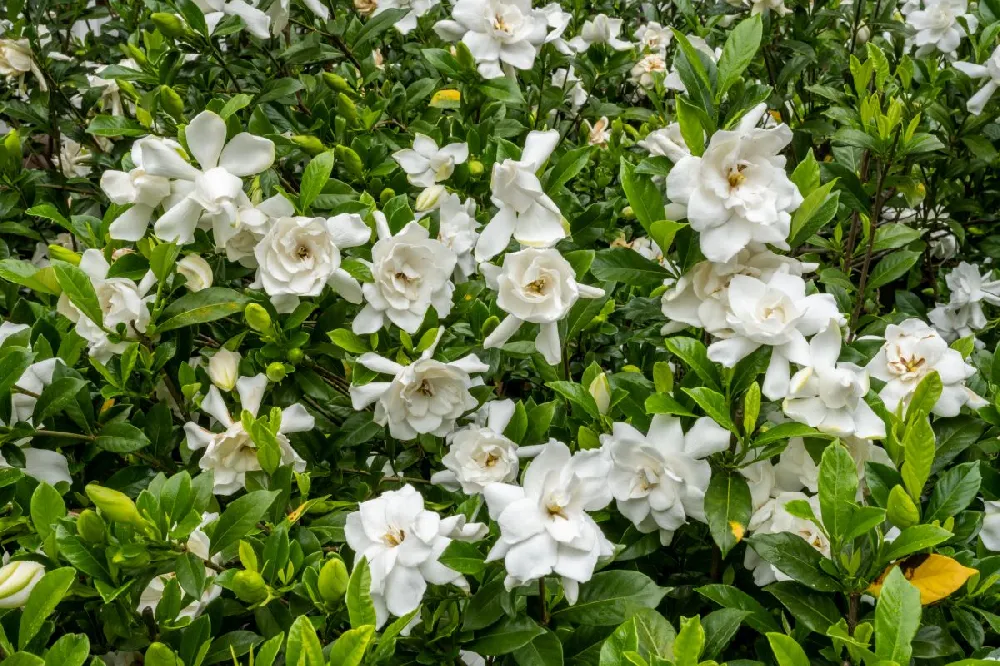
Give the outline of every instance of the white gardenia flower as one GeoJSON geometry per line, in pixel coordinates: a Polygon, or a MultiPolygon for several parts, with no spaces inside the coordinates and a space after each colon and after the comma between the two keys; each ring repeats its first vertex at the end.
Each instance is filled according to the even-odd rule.
{"type": "Polygon", "coordinates": [[[578,598],[579,584],[590,580],[599,559],[610,556],[615,550],[588,512],[603,509],[611,500],[607,485],[611,460],[600,450],[583,451],[573,455],[564,443],[551,439],[525,471],[523,487],[505,483],[494,483],[485,487],[484,494],[490,517],[498,523],[501,535],[487,557],[487,562],[503,559],[506,571],[505,587],[509,590],[549,575],[561,576],[566,599],[572,606],[578,598]]]}
{"type": "Polygon", "coordinates": [[[948,305],[939,304],[927,315],[931,322],[948,341],[972,335],[987,325],[987,320],[982,308],[982,301],[995,305],[1000,305],[1000,281],[990,279],[990,269],[981,274],[978,266],[966,262],[962,262],[944,278],[950,292],[950,299],[948,305]]]}
{"type": "Polygon", "coordinates": [[[558,322],[565,317],[579,298],[598,298],[604,295],[603,289],[577,283],[572,265],[554,248],[544,249],[526,248],[518,252],[505,255],[502,268],[487,264],[480,265],[489,286],[497,291],[497,306],[509,314],[485,340],[483,346],[487,349],[502,346],[517,332],[523,323],[540,323],[540,329],[535,339],[536,348],[550,365],[556,365],[561,360],[561,345],[558,327],[558,322]]]}
{"type": "Polygon", "coordinates": [[[606,44],[615,50],[626,50],[632,47],[631,43],[621,40],[619,36],[624,22],[619,18],[611,18],[604,14],[597,14],[594,18],[585,21],[578,36],[569,41],[570,48],[578,52],[586,51],[593,44],[606,44]]]}
{"type": "Polygon", "coordinates": [[[406,173],[408,181],[413,185],[426,188],[449,178],[452,174],[456,165],[467,161],[469,154],[468,144],[464,143],[453,143],[439,148],[433,138],[417,133],[414,139],[412,149],[399,150],[392,155],[394,159],[406,173]]]}
{"type": "Polygon", "coordinates": [[[56,162],[62,173],[66,178],[83,178],[89,176],[91,169],[91,161],[92,155],[89,149],[74,140],[64,137],[61,143],[61,147],[56,162]]]}
{"type": "Polygon", "coordinates": [[[771,498],[776,486],[775,473],[775,466],[767,459],[756,461],[739,469],[740,474],[744,477],[747,482],[751,495],[753,511],[757,511],[771,498]]]}
{"type": "MultiPolygon", "coordinates": [[[[773,495],[776,496],[783,492],[796,492],[804,489],[815,494],[818,490],[819,466],[805,446],[804,440],[799,437],[789,439],[788,444],[781,454],[778,463],[773,466],[773,495]]],[[[859,481],[863,481],[866,474],[866,462],[878,463],[891,467],[896,467],[887,452],[881,447],[869,440],[853,436],[847,436],[839,439],[854,461],[859,481]]],[[[864,485],[859,483],[858,499],[862,499],[864,492],[864,485]]]]}
{"type": "Polygon", "coordinates": [[[663,26],[657,22],[650,22],[639,27],[635,32],[635,36],[639,43],[640,50],[646,52],[653,52],[657,53],[661,56],[665,56],[667,47],[671,42],[673,38],[673,34],[670,28],[663,26]]]}
{"type": "Polygon", "coordinates": [[[237,209],[251,205],[243,189],[242,177],[260,173],[271,167],[275,157],[275,147],[273,141],[244,132],[226,141],[227,128],[224,119],[210,111],[202,111],[186,126],[185,136],[192,155],[198,162],[200,169],[185,161],[175,149],[163,141],[147,141],[142,146],[142,164],[147,174],[171,179],[174,194],[167,210],[156,222],[154,229],[157,236],[164,240],[184,244],[192,242],[195,228],[201,222],[216,228],[235,225],[237,218],[237,209]]]}
{"type": "Polygon", "coordinates": [[[630,78],[632,82],[640,88],[640,91],[645,88],[649,88],[653,86],[657,75],[665,75],[667,71],[667,65],[664,57],[658,53],[649,53],[642,56],[630,70],[630,78]]]}
{"type": "Polygon", "coordinates": [[[804,279],[786,272],[776,272],[766,281],[744,275],[733,276],[728,287],[725,319],[729,330],[715,330],[713,334],[724,339],[712,343],[708,349],[708,358],[727,367],[734,367],[737,362],[763,345],[772,346],[772,353],[762,388],[764,395],[771,399],[780,399],[788,393],[791,361],[803,367],[810,364],[810,350],[805,338],[823,330],[829,326],[844,323],[832,295],[819,293],[806,296],[804,279]]]}
{"type": "Polygon", "coordinates": [[[463,203],[459,196],[453,193],[447,193],[440,198],[439,207],[440,215],[438,240],[456,255],[455,282],[464,282],[476,273],[476,263],[473,250],[479,237],[479,224],[475,218],[475,201],[470,197],[463,203]]]}
{"type": "Polygon", "coordinates": [[[745,115],[735,130],[715,132],[703,156],[687,156],[678,161],[667,177],[667,194],[671,201],[686,206],[686,216],[694,230],[699,232],[702,252],[709,261],[727,262],[751,242],[768,243],[782,249],[788,249],[787,238],[790,232],[791,214],[804,201],[798,189],[785,172],[785,158],[779,152],[792,141],[792,131],[784,123],[772,129],[760,129],[755,126],[766,114],[766,105],[760,104],[745,115]]]}
{"type": "MultiPolygon", "coordinates": [[[[103,65],[95,74],[87,74],[88,85],[92,88],[97,88],[101,89],[100,105],[102,109],[114,116],[124,116],[124,108],[121,97],[121,91],[117,81],[113,78],[103,78],[102,74],[108,67],[103,65]]],[[[139,66],[131,59],[123,59],[117,66],[135,70],[139,70],[139,66]]]]}
{"type": "Polygon", "coordinates": [[[231,222],[218,217],[214,230],[214,237],[217,249],[224,250],[228,260],[239,263],[248,268],[257,268],[258,264],[255,254],[257,247],[277,219],[294,217],[295,209],[289,200],[280,194],[275,195],[255,206],[248,201],[236,209],[235,217],[231,222]]]}
{"type": "Polygon", "coordinates": [[[301,297],[314,297],[320,295],[326,285],[330,285],[349,302],[359,303],[363,300],[360,282],[341,267],[340,249],[356,247],[367,243],[371,236],[371,231],[360,215],[343,213],[330,218],[286,217],[276,220],[256,247],[254,252],[258,267],[252,287],[263,288],[278,313],[290,313],[297,307],[301,297]]]}
{"type": "Polygon", "coordinates": [[[643,139],[639,141],[638,145],[646,150],[653,156],[665,156],[675,163],[692,154],[687,146],[680,129],[680,124],[675,122],[664,128],[651,132],[643,139]]]}
{"type": "MultiPolygon", "coordinates": [[[[162,599],[167,585],[177,576],[173,571],[153,578],[140,595],[139,603],[136,610],[141,614],[144,610],[149,609],[154,612],[162,599]]],[[[210,603],[221,595],[223,589],[213,582],[206,586],[200,598],[195,600],[180,610],[177,617],[182,618],[195,619],[205,610],[210,603]]],[[[205,578],[213,579],[215,572],[206,565],[205,570],[205,578]]]]}
{"type": "MultiPolygon", "coordinates": [[[[748,532],[759,534],[770,534],[786,532],[798,535],[824,556],[830,557],[830,542],[824,533],[811,521],[793,516],[784,508],[792,500],[806,500],[812,507],[815,515],[821,515],[818,496],[809,497],[800,492],[784,492],[769,501],[755,512],[748,524],[748,532]]],[[[747,569],[753,570],[755,584],[764,586],[774,582],[791,580],[791,578],[760,557],[752,548],[747,548],[744,563],[747,569]]]]}
{"type": "MultiPolygon", "coordinates": [[[[206,449],[199,462],[200,469],[214,471],[214,493],[218,495],[230,495],[245,487],[247,473],[261,470],[255,444],[244,428],[241,419],[233,419],[218,388],[213,384],[201,404],[201,410],[208,414],[225,429],[220,432],[213,432],[193,422],[186,423],[184,428],[188,447],[193,450],[206,449]]],[[[291,465],[296,472],[304,471],[307,463],[291,448],[287,433],[310,431],[315,426],[315,420],[300,404],[296,403],[281,411],[280,427],[275,436],[280,452],[281,465],[291,465]]],[[[235,390],[239,396],[241,409],[257,417],[268,381],[264,373],[251,377],[241,377],[235,384],[235,390]]]]}
{"type": "Polygon", "coordinates": [[[782,16],[792,13],[792,10],[786,7],[783,0],[725,0],[729,4],[736,7],[750,6],[751,10],[751,15],[766,14],[773,10],[777,15],[782,16]]]}
{"type": "Polygon", "coordinates": [[[106,278],[111,265],[105,259],[101,250],[91,248],[84,251],[79,266],[89,277],[95,289],[103,316],[103,328],[83,314],[69,299],[65,293],[61,294],[57,306],[57,311],[74,323],[76,332],[88,342],[91,356],[102,363],[107,363],[113,355],[122,353],[129,344],[126,340],[115,343],[111,342],[105,330],[115,331],[120,324],[124,324],[127,338],[132,339],[145,332],[150,320],[149,306],[155,295],[149,293],[157,281],[152,272],[148,271],[139,284],[128,278],[106,278]]]}
{"type": "Polygon", "coordinates": [[[115,219],[109,227],[110,238],[117,240],[137,241],[144,236],[155,208],[171,195],[171,185],[169,179],[148,174],[143,167],[142,146],[149,142],[162,142],[165,147],[179,152],[181,146],[173,140],[145,137],[134,142],[130,153],[133,169],[128,172],[109,170],[102,173],[100,184],[101,188],[113,203],[121,205],[133,204],[130,208],[115,219]]]}
{"type": "Polygon", "coordinates": [[[731,434],[706,416],[699,418],[685,435],[678,417],[659,414],[654,416],[648,433],[644,435],[627,423],[615,423],[611,434],[601,435],[602,446],[613,464],[607,481],[619,512],[644,533],[658,531],[662,545],[669,545],[675,532],[690,519],[705,522],[704,497],[712,474],[706,456],[729,448],[731,434]]]}
{"type": "Polygon", "coordinates": [[[916,33],[907,39],[907,43],[917,47],[915,54],[920,58],[936,50],[947,56],[954,56],[961,41],[967,34],[965,27],[957,19],[963,18],[971,32],[975,32],[978,26],[978,19],[975,14],[968,12],[968,0],[923,0],[923,8],[916,2],[907,2],[902,9],[907,25],[916,33]]]}
{"type": "Polygon", "coordinates": [[[888,410],[894,413],[901,405],[905,408],[921,380],[932,371],[937,371],[943,385],[942,393],[933,409],[934,414],[947,417],[958,416],[962,406],[967,404],[974,410],[986,405],[983,399],[964,386],[965,380],[975,374],[975,368],[964,361],[960,352],[951,348],[939,333],[919,319],[911,318],[899,325],[891,324],[886,327],[884,344],[867,366],[870,375],[886,383],[879,395],[888,410]]]}
{"type": "Polygon", "coordinates": [[[482,380],[470,375],[487,371],[489,366],[481,362],[474,353],[452,362],[441,362],[431,358],[444,331],[443,326],[438,332],[436,341],[412,364],[404,366],[371,352],[364,353],[357,362],[375,372],[394,375],[391,381],[377,381],[362,385],[351,385],[350,390],[353,407],[359,411],[376,402],[374,421],[380,425],[388,425],[392,437],[403,440],[411,440],[425,432],[441,437],[452,433],[458,418],[476,407],[478,403],[469,391],[470,387],[482,384],[482,380]]]}
{"type": "MultiPolygon", "coordinates": [[[[434,7],[440,4],[440,0],[377,0],[375,9],[371,13],[372,17],[390,9],[408,9],[411,10],[393,25],[402,34],[406,35],[417,27],[417,19],[425,15],[434,7]]],[[[318,3],[320,0],[312,0],[318,3]]]]}
{"type": "Polygon", "coordinates": [[[991,551],[1000,551],[1000,501],[985,501],[985,514],[979,535],[982,540],[984,546],[991,551]]]}
{"type": "Polygon", "coordinates": [[[526,138],[520,160],[509,158],[493,166],[491,182],[492,191],[491,200],[499,209],[481,233],[476,248],[476,259],[481,262],[486,261],[499,254],[506,248],[512,237],[523,245],[534,247],[550,247],[567,235],[558,206],[544,191],[536,174],[552,153],[559,140],[559,132],[555,130],[542,131],[531,131],[526,138]]]}
{"type": "Polygon", "coordinates": [[[209,376],[214,385],[227,392],[234,388],[239,377],[239,366],[242,356],[238,351],[231,351],[221,347],[209,360],[207,370],[209,376]]]}
{"type": "Polygon", "coordinates": [[[551,84],[556,87],[562,89],[567,100],[570,104],[571,109],[575,111],[582,107],[588,101],[589,95],[583,87],[581,80],[576,74],[572,65],[567,68],[561,68],[554,71],[551,78],[551,84]]]}
{"type": "Polygon", "coordinates": [[[430,237],[428,230],[416,222],[410,222],[396,236],[392,235],[385,217],[379,210],[374,215],[379,239],[372,248],[372,261],[370,265],[373,281],[362,286],[365,306],[351,324],[355,334],[375,333],[386,324],[386,319],[410,334],[416,333],[422,323],[429,307],[433,305],[439,317],[446,317],[451,311],[454,286],[450,279],[457,262],[456,254],[441,242],[430,237]]]}
{"type": "Polygon", "coordinates": [[[569,56],[574,55],[574,51],[567,41],[563,38],[563,34],[571,21],[573,17],[571,13],[563,11],[562,7],[557,2],[553,2],[537,10],[546,20],[549,30],[544,40],[544,44],[551,44],[559,53],[569,56]]]}
{"type": "Polygon", "coordinates": [[[610,124],[607,117],[603,116],[592,125],[589,120],[584,120],[582,123],[583,132],[587,137],[588,144],[594,146],[594,145],[606,148],[611,137],[610,124]]]}
{"type": "Polygon", "coordinates": [[[27,602],[31,592],[45,573],[45,567],[40,563],[28,560],[9,561],[0,568],[0,608],[7,609],[23,607],[27,602]]]}
{"type": "Polygon", "coordinates": [[[519,470],[519,457],[526,457],[534,453],[534,447],[526,447],[522,450],[503,434],[515,411],[514,401],[506,399],[488,402],[481,410],[485,417],[484,423],[475,423],[453,432],[447,436],[449,449],[442,459],[445,470],[435,472],[431,477],[431,483],[439,484],[451,491],[461,490],[466,495],[479,495],[489,483],[515,483],[519,470]]]}
{"type": "Polygon", "coordinates": [[[984,85],[967,102],[968,111],[972,114],[977,116],[981,115],[990,99],[1000,85],[1000,47],[997,47],[983,65],[964,62],[953,62],[954,67],[968,76],[975,79],[986,79],[984,85]]]}
{"type": "Polygon", "coordinates": [[[249,32],[260,39],[268,39],[270,35],[270,17],[255,6],[256,2],[247,2],[243,0],[193,0],[195,5],[205,14],[205,20],[210,33],[214,31],[221,20],[227,15],[238,16],[243,19],[249,32]]]}
{"type": "Polygon", "coordinates": [[[841,329],[835,322],[812,338],[809,345],[809,363],[793,376],[782,407],[785,414],[789,417],[826,433],[838,436],[854,435],[861,438],[880,439],[886,437],[885,424],[864,400],[869,390],[869,379],[867,371],[853,363],[838,361],[841,349],[841,329]]]}
{"type": "Polygon", "coordinates": [[[377,498],[360,503],[358,511],[348,514],[344,530],[347,543],[357,556],[355,567],[362,557],[369,562],[371,577],[370,593],[375,606],[377,627],[382,627],[390,616],[405,616],[420,605],[428,583],[436,585],[455,585],[468,592],[468,583],[462,575],[439,562],[439,557],[453,540],[478,541],[487,534],[487,527],[480,523],[466,523],[463,515],[443,518],[436,512],[425,509],[423,497],[409,484],[397,490],[384,492],[377,498]]]}
{"type": "Polygon", "coordinates": [[[185,277],[186,281],[185,285],[187,289],[193,292],[197,292],[212,286],[213,282],[213,273],[211,267],[206,260],[196,254],[190,254],[179,260],[176,267],[177,273],[185,277]]]}
{"type": "Polygon", "coordinates": [[[539,47],[545,42],[549,28],[549,19],[544,9],[532,9],[530,0],[458,0],[452,10],[452,19],[437,22],[433,28],[441,38],[447,41],[462,41],[469,49],[477,64],[480,75],[488,79],[504,77],[503,65],[522,70],[532,69],[539,47]]]}
{"type": "Polygon", "coordinates": [[[39,88],[43,93],[48,90],[46,81],[32,55],[31,47],[28,39],[0,39],[0,75],[18,80],[19,86],[23,92],[25,86],[24,77],[29,72],[37,78],[39,88]]]}

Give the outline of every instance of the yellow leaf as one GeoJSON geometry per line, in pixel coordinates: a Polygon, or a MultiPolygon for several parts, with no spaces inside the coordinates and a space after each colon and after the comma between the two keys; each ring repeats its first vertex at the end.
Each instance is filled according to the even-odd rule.
{"type": "Polygon", "coordinates": [[[737,543],[741,541],[745,533],[745,529],[743,525],[736,521],[730,521],[729,524],[730,529],[735,538],[737,543]]]}
{"type": "Polygon", "coordinates": [[[937,554],[924,555],[920,554],[909,557],[889,567],[868,587],[868,592],[877,597],[881,590],[884,580],[893,567],[900,566],[906,579],[920,591],[922,605],[932,604],[945,598],[962,587],[968,579],[979,571],[962,565],[952,558],[937,554]]]}
{"type": "Polygon", "coordinates": [[[430,104],[432,107],[445,108],[457,108],[461,98],[461,94],[459,90],[453,89],[444,89],[436,92],[432,97],[430,104]]]}

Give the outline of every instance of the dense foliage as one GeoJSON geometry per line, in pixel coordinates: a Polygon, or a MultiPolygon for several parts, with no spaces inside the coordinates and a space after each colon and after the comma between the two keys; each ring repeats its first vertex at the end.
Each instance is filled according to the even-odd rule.
{"type": "Polygon", "coordinates": [[[997,172],[1000,102],[1000,3],[996,0],[737,0],[698,2],[468,0],[5,0],[0,15],[0,658],[10,666],[479,664],[631,666],[972,664],[1000,658],[1000,358],[994,358],[1000,300],[997,172]]]}

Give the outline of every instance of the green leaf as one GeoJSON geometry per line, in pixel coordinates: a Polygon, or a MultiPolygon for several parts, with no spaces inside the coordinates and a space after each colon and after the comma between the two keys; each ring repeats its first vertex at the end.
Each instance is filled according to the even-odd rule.
{"type": "Polygon", "coordinates": [[[103,315],[98,297],[89,276],[78,267],[61,261],[53,261],[52,265],[59,285],[63,292],[83,315],[99,326],[103,326],[103,315]]]}
{"type": "Polygon", "coordinates": [[[597,573],[589,582],[582,585],[577,603],[560,609],[553,613],[553,618],[577,624],[596,626],[617,626],[626,620],[632,613],[641,608],[655,608],[666,593],[666,589],[659,587],[647,575],[634,571],[614,570],[597,573]]]}
{"type": "Polygon", "coordinates": [[[887,501],[887,518],[895,525],[900,528],[906,528],[919,522],[920,520],[920,514],[918,506],[902,486],[896,485],[890,490],[887,501]]]}
{"type": "Polygon", "coordinates": [[[586,167],[589,163],[592,146],[586,145],[575,149],[567,151],[550,171],[544,188],[546,192],[553,193],[566,184],[586,167]]]}
{"type": "Polygon", "coordinates": [[[259,490],[251,492],[235,500],[228,505],[221,515],[212,534],[210,542],[210,554],[218,553],[229,546],[236,543],[250,532],[264,516],[279,494],[277,491],[269,491],[259,490]]]}
{"type": "Polygon", "coordinates": [[[793,214],[792,218],[789,244],[793,249],[804,243],[832,220],[837,211],[839,204],[839,192],[830,193],[837,180],[831,180],[823,186],[819,187],[807,195],[803,202],[793,214]]]}
{"type": "Polygon", "coordinates": [[[520,666],[551,666],[563,663],[563,648],[558,636],[550,631],[544,631],[528,643],[515,650],[512,655],[515,662],[520,666]]]}
{"type": "Polygon", "coordinates": [[[51,267],[47,269],[39,269],[29,262],[18,259],[9,258],[0,260],[0,278],[12,283],[26,287],[38,293],[53,295],[59,294],[59,287],[51,267]],[[52,279],[44,279],[47,274],[52,279]]]}
{"type": "Polygon", "coordinates": [[[772,534],[758,533],[748,538],[748,542],[762,558],[793,579],[815,590],[827,592],[837,591],[841,589],[839,582],[826,574],[820,566],[823,556],[798,535],[786,532],[772,534]]]}
{"type": "Polygon", "coordinates": [[[776,442],[790,439],[796,437],[811,437],[822,436],[822,433],[820,433],[813,428],[805,424],[789,422],[777,425],[765,431],[759,433],[754,442],[754,447],[759,447],[776,442]]]}
{"type": "Polygon", "coordinates": [[[591,266],[591,273],[599,280],[603,282],[609,281],[622,282],[632,285],[639,286],[659,285],[666,279],[670,277],[670,273],[659,264],[644,257],[631,249],[623,248],[611,248],[598,251],[591,266]]]}
{"type": "Polygon", "coordinates": [[[4,666],[46,666],[46,662],[41,658],[26,652],[17,652],[8,657],[4,662],[4,666]]]}
{"type": "Polygon", "coordinates": [[[725,397],[721,394],[707,387],[682,388],[682,390],[694,400],[705,413],[721,426],[738,435],[736,427],[731,419],[725,397]]]}
{"type": "Polygon", "coordinates": [[[43,481],[35,488],[30,501],[30,513],[33,524],[40,537],[44,540],[51,534],[57,521],[66,515],[66,505],[61,495],[50,485],[43,481]]]}
{"type": "Polygon", "coordinates": [[[526,103],[516,79],[503,77],[504,78],[489,79],[476,84],[476,88],[486,96],[504,103],[514,105],[523,105],[526,103]]]}
{"type": "Polygon", "coordinates": [[[440,563],[460,573],[468,575],[476,575],[483,571],[486,565],[484,561],[485,557],[476,547],[473,543],[453,540],[438,559],[440,563]]]}
{"type": "Polygon", "coordinates": [[[938,521],[943,522],[965,510],[975,498],[979,491],[982,479],[980,469],[979,462],[966,462],[958,465],[946,471],[937,478],[934,489],[926,509],[925,522],[931,522],[938,521]]]}
{"type": "Polygon", "coordinates": [[[335,151],[325,151],[312,159],[305,168],[300,185],[299,202],[300,209],[305,212],[329,181],[335,161],[335,151]]]}
{"type": "Polygon", "coordinates": [[[676,111],[681,134],[685,144],[694,156],[701,156],[705,150],[705,132],[697,108],[685,97],[678,95],[676,99],[676,111]]]}
{"type": "MultiPolygon", "coordinates": [[[[629,203],[637,218],[648,233],[651,234],[652,225],[658,221],[666,219],[665,208],[662,195],[658,187],[653,183],[652,179],[646,176],[640,176],[635,173],[635,167],[623,157],[620,160],[620,180],[629,203]]],[[[667,248],[662,248],[665,252],[667,248]]]]}
{"type": "Polygon", "coordinates": [[[935,525],[915,525],[902,530],[895,540],[885,544],[885,550],[881,560],[887,564],[901,559],[916,552],[931,548],[950,539],[954,535],[946,529],[935,525]]]}
{"type": "Polygon", "coordinates": [[[323,656],[322,647],[313,625],[307,616],[299,615],[292,624],[289,630],[286,648],[286,664],[301,666],[324,666],[326,662],[323,656]]]}
{"type": "Polygon", "coordinates": [[[806,626],[810,630],[824,635],[828,628],[842,619],[842,615],[830,595],[815,592],[804,586],[792,581],[780,581],[767,586],[765,590],[777,598],[788,610],[791,616],[798,622],[806,626]]]}
{"type": "Polygon", "coordinates": [[[927,417],[917,419],[907,427],[903,439],[903,447],[905,454],[905,459],[901,469],[901,475],[907,491],[914,502],[918,502],[924,486],[929,477],[935,454],[935,436],[927,417]]]}
{"type": "Polygon", "coordinates": [[[708,358],[706,346],[699,341],[688,337],[671,337],[665,339],[664,343],[668,351],[678,357],[686,367],[697,374],[707,387],[719,390],[721,385],[717,366],[708,358]]]}
{"type": "Polygon", "coordinates": [[[811,147],[805,158],[798,163],[790,178],[797,187],[803,197],[806,197],[820,185],[820,170],[818,162],[816,160],[811,147]]]}
{"type": "Polygon", "coordinates": [[[716,471],[712,476],[705,497],[705,513],[713,539],[719,547],[724,558],[734,546],[742,540],[752,513],[752,502],[750,490],[745,478],[737,472],[716,471]]]}
{"type": "Polygon", "coordinates": [[[121,422],[112,422],[103,427],[95,441],[98,447],[104,450],[116,453],[130,453],[148,446],[150,442],[143,431],[129,423],[121,422]]]}
{"type": "Polygon", "coordinates": [[[885,255],[871,272],[865,290],[875,290],[905,275],[916,263],[922,256],[921,252],[905,250],[902,250],[885,255]]]}
{"type": "Polygon", "coordinates": [[[838,440],[825,447],[819,467],[818,486],[820,508],[823,524],[828,534],[836,541],[844,538],[850,526],[858,490],[858,478],[856,465],[851,455],[838,440]]]}
{"type": "Polygon", "coordinates": [[[375,627],[371,625],[367,625],[345,631],[331,646],[328,662],[330,666],[359,666],[361,663],[368,646],[371,642],[375,632],[375,627]]]}
{"type": "Polygon", "coordinates": [[[39,425],[71,404],[75,405],[77,396],[83,388],[87,385],[86,381],[80,378],[71,376],[67,376],[56,379],[43,389],[34,407],[32,419],[34,423],[39,425]]]}
{"type": "Polygon", "coordinates": [[[768,640],[776,659],[778,666],[810,666],[810,662],[804,650],[794,639],[786,635],[772,632],[767,634],[768,640]]]}
{"type": "Polygon", "coordinates": [[[645,409],[648,414],[670,414],[680,416],[695,417],[696,414],[677,402],[671,395],[664,393],[649,395],[645,402],[645,409]]]}
{"type": "Polygon", "coordinates": [[[678,232],[688,226],[686,223],[677,222],[668,220],[659,220],[651,225],[649,232],[652,239],[657,245],[663,253],[667,253],[672,245],[675,237],[678,232]]]}
{"type": "Polygon", "coordinates": [[[375,608],[370,594],[371,578],[368,560],[361,555],[357,555],[357,561],[349,579],[345,599],[352,628],[356,628],[367,625],[376,625],[376,618],[375,608]]]}
{"type": "Polygon", "coordinates": [[[704,629],[698,616],[680,618],[680,630],[677,634],[673,648],[674,666],[697,666],[705,647],[706,638],[704,629]]]}
{"type": "Polygon", "coordinates": [[[740,80],[744,72],[753,60],[760,46],[763,28],[760,15],[754,15],[749,18],[743,20],[729,33],[718,63],[716,101],[718,102],[733,83],[740,80]]]}
{"type": "Polygon", "coordinates": [[[921,380],[914,392],[906,411],[906,424],[911,425],[922,416],[929,416],[941,395],[943,388],[943,384],[937,371],[931,371],[921,380]]]}
{"type": "Polygon", "coordinates": [[[723,650],[729,645],[742,623],[750,614],[749,612],[730,608],[723,608],[712,612],[702,618],[702,623],[706,636],[704,655],[705,659],[712,659],[722,654],[723,650]]]}
{"type": "Polygon", "coordinates": [[[487,657],[508,654],[526,645],[546,631],[526,615],[519,615],[512,618],[508,617],[485,633],[468,648],[471,651],[487,657]]]}
{"type": "Polygon", "coordinates": [[[47,651],[45,657],[45,666],[82,666],[89,656],[90,648],[89,638],[84,634],[64,634],[47,651]]]}
{"type": "Polygon", "coordinates": [[[256,100],[256,104],[263,104],[267,102],[275,101],[291,97],[297,92],[305,87],[301,80],[295,78],[287,77],[271,81],[263,88],[261,93],[256,100]]]}
{"type": "Polygon", "coordinates": [[[173,243],[161,243],[152,250],[150,257],[150,269],[154,274],[158,281],[163,281],[174,271],[177,259],[180,253],[180,248],[173,243]]]}
{"type": "Polygon", "coordinates": [[[210,287],[196,292],[187,293],[169,305],[161,315],[163,323],[156,325],[157,332],[161,333],[197,324],[210,322],[242,312],[250,300],[249,296],[243,291],[219,287],[210,287]]]}
{"type": "Polygon", "coordinates": [[[34,360],[35,354],[27,349],[16,347],[3,349],[0,359],[0,395],[5,395],[21,377],[34,360]]]}
{"type": "Polygon", "coordinates": [[[228,118],[238,111],[250,105],[253,100],[252,96],[244,93],[239,93],[230,98],[225,104],[218,114],[223,120],[228,120],[228,118]]]}
{"type": "Polygon", "coordinates": [[[410,12],[405,8],[396,8],[390,9],[388,8],[383,11],[370,17],[370,18],[354,38],[351,49],[361,52],[366,46],[366,45],[395,24],[410,12]]]}
{"type": "Polygon", "coordinates": [[[370,350],[365,340],[348,329],[338,328],[328,333],[328,336],[335,345],[353,354],[361,354],[370,350]]]}
{"type": "Polygon", "coordinates": [[[600,649],[599,666],[620,666],[626,662],[625,654],[629,652],[635,652],[639,650],[639,642],[638,629],[634,620],[629,619],[614,630],[603,642],[600,649]]]}
{"type": "Polygon", "coordinates": [[[45,573],[31,591],[22,613],[18,635],[18,649],[23,649],[41,628],[44,622],[62,600],[75,580],[76,570],[71,567],[63,567],[45,573]]]}
{"type": "Polygon", "coordinates": [[[182,660],[178,657],[174,651],[164,644],[159,642],[155,642],[150,644],[144,656],[144,666],[184,666],[182,660]]]}
{"type": "Polygon", "coordinates": [[[581,385],[574,382],[564,381],[556,381],[552,382],[547,382],[546,386],[565,398],[572,404],[577,406],[584,410],[587,414],[596,419],[600,417],[600,413],[596,402],[589,392],[581,385]]]}
{"type": "Polygon", "coordinates": [[[878,599],[875,612],[875,654],[879,660],[894,662],[898,664],[909,664],[912,652],[912,643],[919,627],[921,614],[920,591],[907,581],[899,567],[894,567],[886,578],[878,599]]]}
{"type": "Polygon", "coordinates": [[[123,116],[97,115],[89,123],[86,130],[88,134],[104,137],[140,137],[149,134],[149,129],[135,121],[123,116]]]}
{"type": "Polygon", "coordinates": [[[761,633],[779,630],[779,625],[769,611],[755,599],[748,594],[733,586],[718,584],[713,584],[695,588],[698,593],[724,607],[746,611],[750,614],[746,617],[746,623],[761,633]]]}

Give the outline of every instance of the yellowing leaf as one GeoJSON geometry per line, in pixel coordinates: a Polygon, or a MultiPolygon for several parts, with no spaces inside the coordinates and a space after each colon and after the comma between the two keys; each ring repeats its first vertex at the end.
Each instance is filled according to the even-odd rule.
{"type": "Polygon", "coordinates": [[[730,521],[729,524],[730,530],[734,536],[738,544],[741,541],[745,533],[745,529],[743,525],[736,521],[730,521]]]}
{"type": "Polygon", "coordinates": [[[436,92],[432,97],[429,105],[436,108],[457,108],[461,100],[461,94],[459,90],[453,89],[444,89],[436,92]]]}
{"type": "Polygon", "coordinates": [[[962,565],[952,558],[937,554],[924,555],[922,554],[909,557],[887,568],[867,590],[877,597],[881,591],[883,582],[890,571],[897,566],[901,568],[905,578],[919,590],[922,605],[932,604],[945,598],[962,587],[968,579],[979,571],[962,565]]]}

